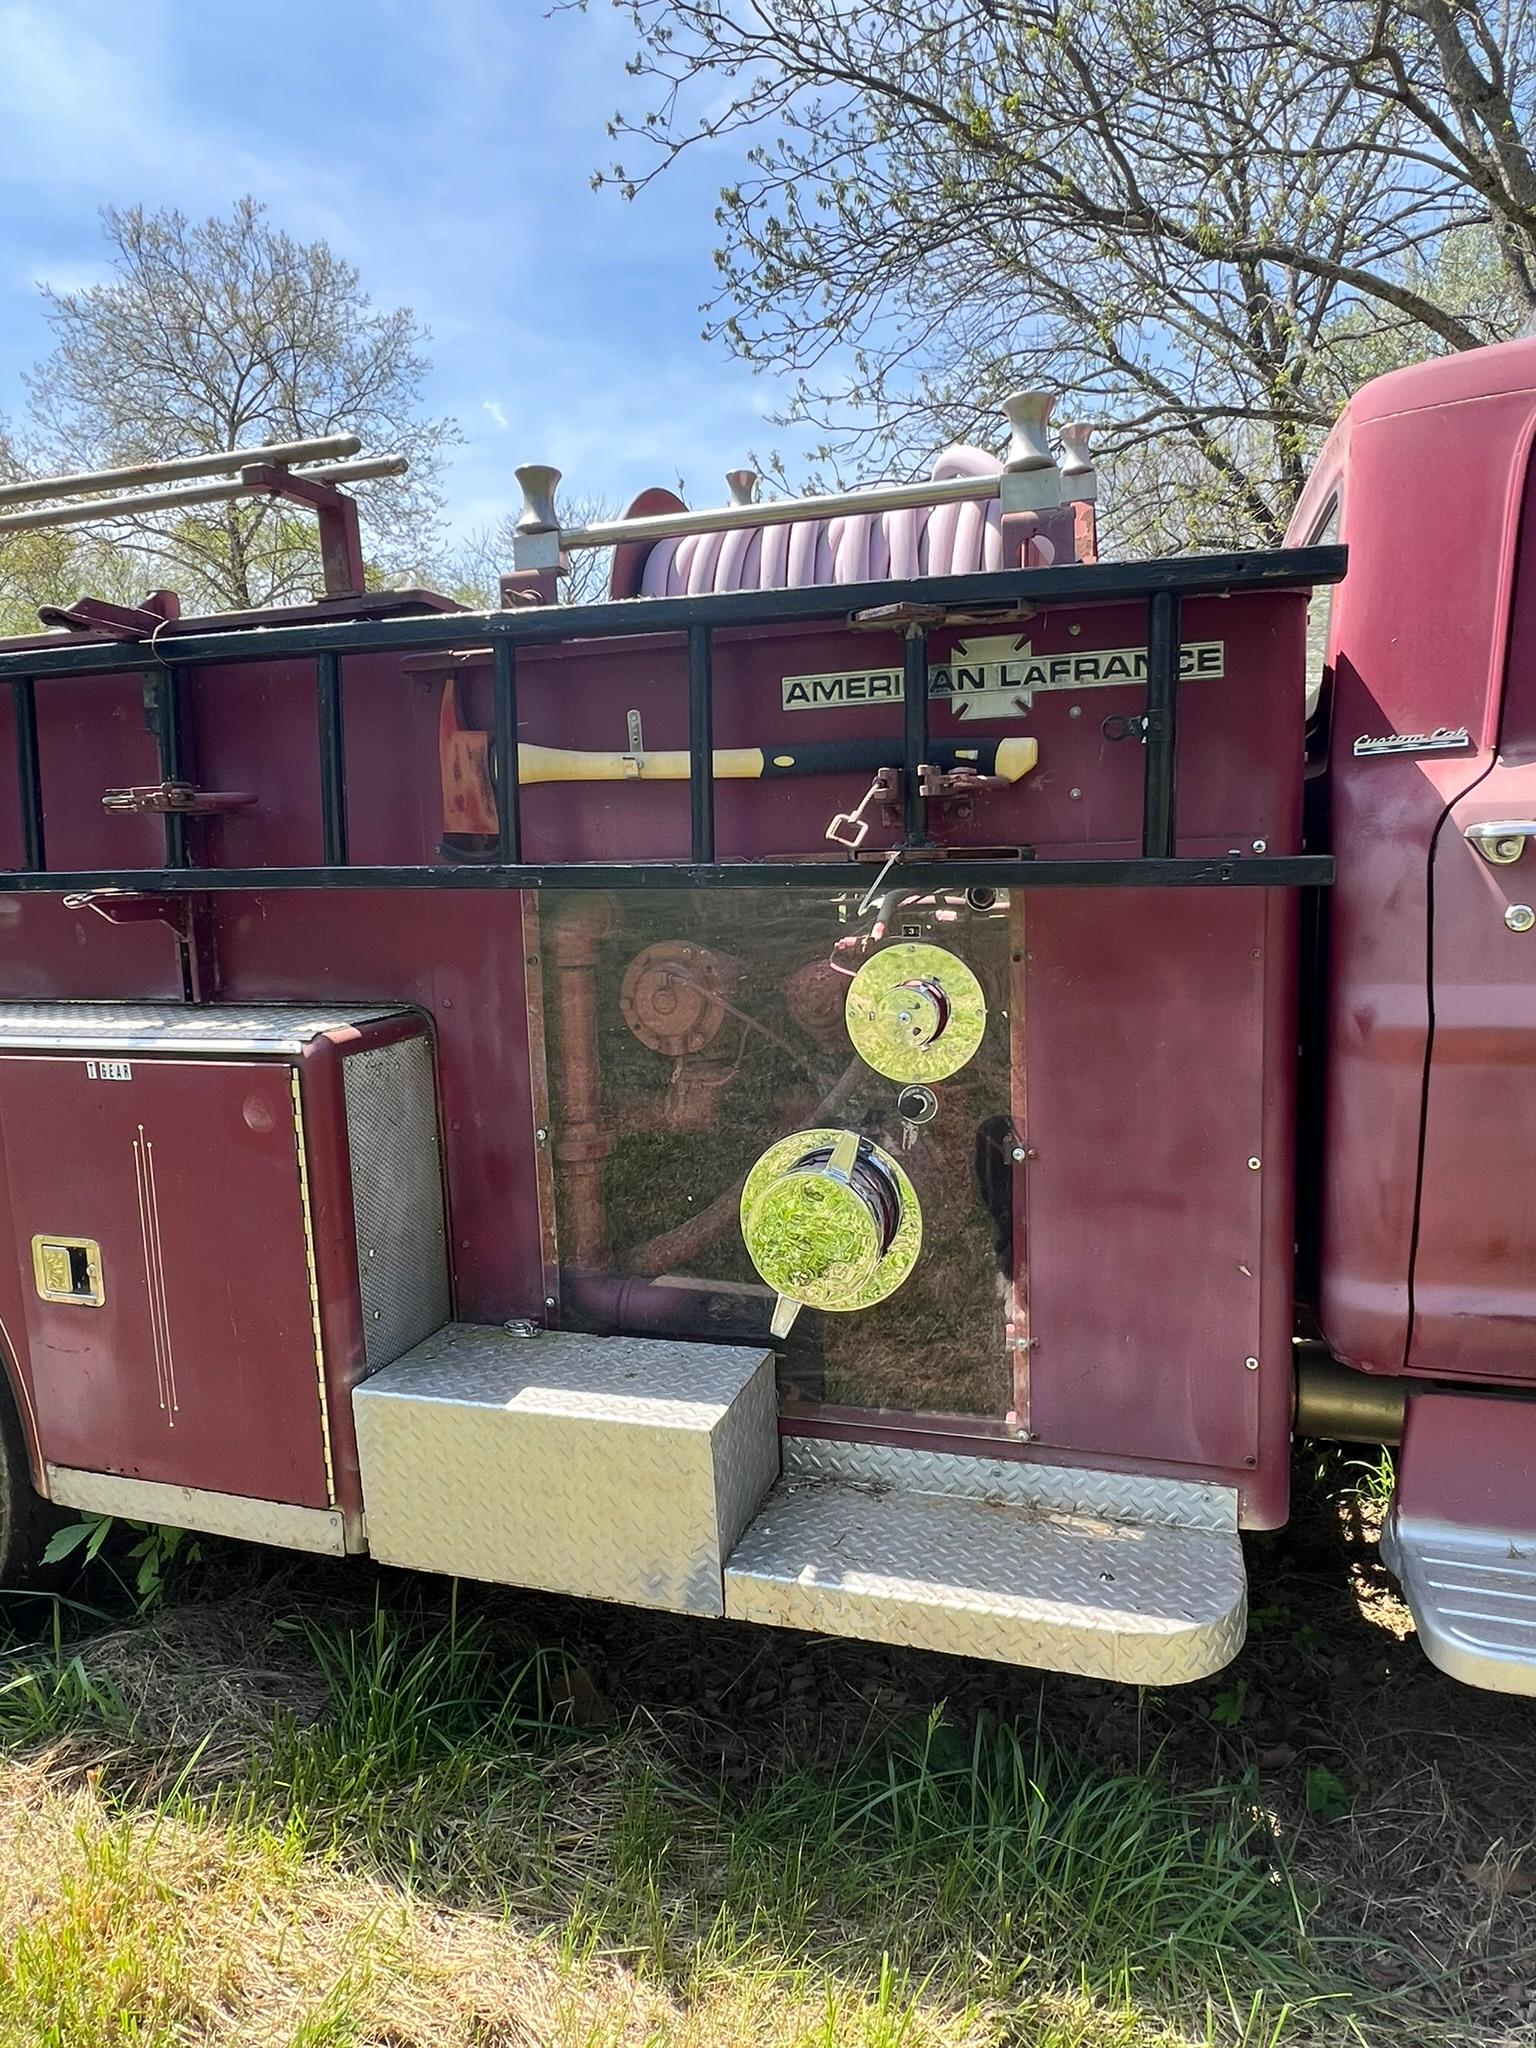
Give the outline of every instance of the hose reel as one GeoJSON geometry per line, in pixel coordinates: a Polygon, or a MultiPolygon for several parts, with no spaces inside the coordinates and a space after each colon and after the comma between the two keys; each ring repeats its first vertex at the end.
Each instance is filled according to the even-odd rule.
{"type": "Polygon", "coordinates": [[[922,1217],[917,1195],[906,1173],[890,1154],[852,1130],[814,1129],[792,1134],[772,1145],[752,1169],[743,1188],[740,1210],[742,1235],[755,1268],[780,1297],[772,1328],[785,1335],[800,1305],[841,1313],[867,1309],[893,1294],[911,1272],[922,1247],[922,1217]]]}
{"type": "MultiPolygon", "coordinates": [[[[779,1298],[772,1325],[774,1335],[785,1335],[802,1305],[841,1314],[870,1308],[897,1291],[920,1256],[923,1233],[921,1205],[908,1174],[891,1154],[854,1130],[825,1128],[797,1132],[772,1144],[748,1174],[739,1206],[742,1234],[752,1264],[779,1298]]],[[[865,961],[849,983],[843,1011],[848,1035],[861,1058],[875,1072],[902,1085],[897,1111],[912,1130],[931,1119],[939,1106],[928,1084],[954,1075],[975,1055],[986,1029],[986,999],[976,975],[959,957],[938,945],[904,941],[881,948],[865,961]]]]}

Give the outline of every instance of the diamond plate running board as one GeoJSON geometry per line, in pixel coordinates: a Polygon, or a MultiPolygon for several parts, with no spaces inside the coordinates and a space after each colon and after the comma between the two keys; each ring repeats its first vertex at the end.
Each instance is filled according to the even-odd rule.
{"type": "Polygon", "coordinates": [[[1536,1697],[1536,1510],[1529,1476],[1536,1467],[1536,1401],[1517,1397],[1436,1391],[1411,1395],[1393,1500],[1381,1535],[1382,1558],[1400,1581],[1423,1649],[1433,1663],[1464,1683],[1502,1692],[1536,1697]]]}
{"type": "Polygon", "coordinates": [[[1205,1677],[1231,1660],[1244,1640],[1247,1608],[1245,1568],[1236,1527],[1183,1527],[1112,1521],[989,1500],[868,1488],[842,1479],[782,1478],[726,1563],[725,1612],[732,1618],[1148,1685],[1170,1685],[1205,1677]]]}

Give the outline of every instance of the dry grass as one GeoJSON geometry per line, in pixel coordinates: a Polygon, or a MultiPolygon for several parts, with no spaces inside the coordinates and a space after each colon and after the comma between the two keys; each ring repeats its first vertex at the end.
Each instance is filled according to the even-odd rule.
{"type": "Polygon", "coordinates": [[[1075,1681],[489,1593],[303,1565],[161,1616],[20,1656],[0,1697],[0,2048],[268,2048],[820,2048],[1169,2048],[1188,2043],[1277,2048],[1339,2042],[1509,2048],[1536,2027],[1536,1778],[1528,1707],[1459,1690],[1424,1665],[1360,1531],[1319,1519],[1254,1557],[1259,1631],[1238,1668],[1207,1686],[1154,1699],[1075,1681]]]}
{"type": "MultiPolygon", "coordinates": [[[[1184,2041],[1148,2024],[1130,2007],[1047,1988],[1010,2003],[971,2006],[925,1996],[928,1987],[901,1969],[767,1961],[759,1948],[712,1954],[706,1942],[670,1984],[667,1971],[640,1967],[632,1940],[617,1957],[604,1953],[601,1918],[575,1911],[563,1927],[538,1927],[516,1910],[457,1909],[316,1840],[296,1810],[283,1826],[185,1799],[185,1779],[207,1770],[206,1750],[156,1804],[113,1796],[108,1782],[132,1760],[124,1750],[87,1764],[97,1744],[79,1737],[7,1766],[0,1778],[0,2043],[55,2048],[165,2048],[190,2042],[297,2048],[651,2048],[814,2048],[977,2048],[1002,2042],[1064,2048],[1184,2041]]],[[[575,1802],[590,1838],[563,1813],[557,1832],[571,1850],[621,1824],[624,1801],[599,1784],[575,1802]]],[[[460,1879],[479,1891],[484,1839],[460,1879]]]]}
{"type": "Polygon", "coordinates": [[[365,2042],[403,2048],[460,2048],[463,2043],[595,2048],[666,2041],[681,2044],[783,2044],[965,2041],[963,2027],[888,2029],[891,1995],[843,1987],[813,2000],[780,1983],[718,1983],[686,2002],[639,1984],[632,1972],[596,1953],[570,1953],[495,1916],[443,1909],[259,1828],[114,1812],[91,1780],[61,1781],[53,1764],[11,1771],[0,1809],[0,1850],[8,1869],[0,1918],[0,2042],[106,2048],[106,2044],[237,2043],[263,2048],[339,2048],[365,2042]]]}

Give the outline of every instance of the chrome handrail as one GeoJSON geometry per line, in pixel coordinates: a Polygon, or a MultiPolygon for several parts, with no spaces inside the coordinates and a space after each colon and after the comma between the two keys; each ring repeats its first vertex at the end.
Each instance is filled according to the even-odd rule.
{"type": "Polygon", "coordinates": [[[140,484],[230,473],[257,464],[289,466],[298,463],[358,455],[363,444],[356,434],[340,433],[303,440],[204,453],[128,466],[39,479],[28,479],[0,485],[0,507],[132,487],[140,484]]]}

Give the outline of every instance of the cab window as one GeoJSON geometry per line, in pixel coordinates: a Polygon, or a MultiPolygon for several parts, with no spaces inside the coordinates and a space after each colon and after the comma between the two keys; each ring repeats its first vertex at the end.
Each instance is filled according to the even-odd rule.
{"type": "MultiPolygon", "coordinates": [[[[1308,610],[1305,715],[1309,727],[1317,713],[1324,686],[1334,594],[1338,586],[1331,583],[1315,588],[1312,592],[1308,610]]],[[[1340,526],[1340,500],[1336,493],[1307,539],[1306,545],[1331,545],[1338,541],[1340,526]]]]}

